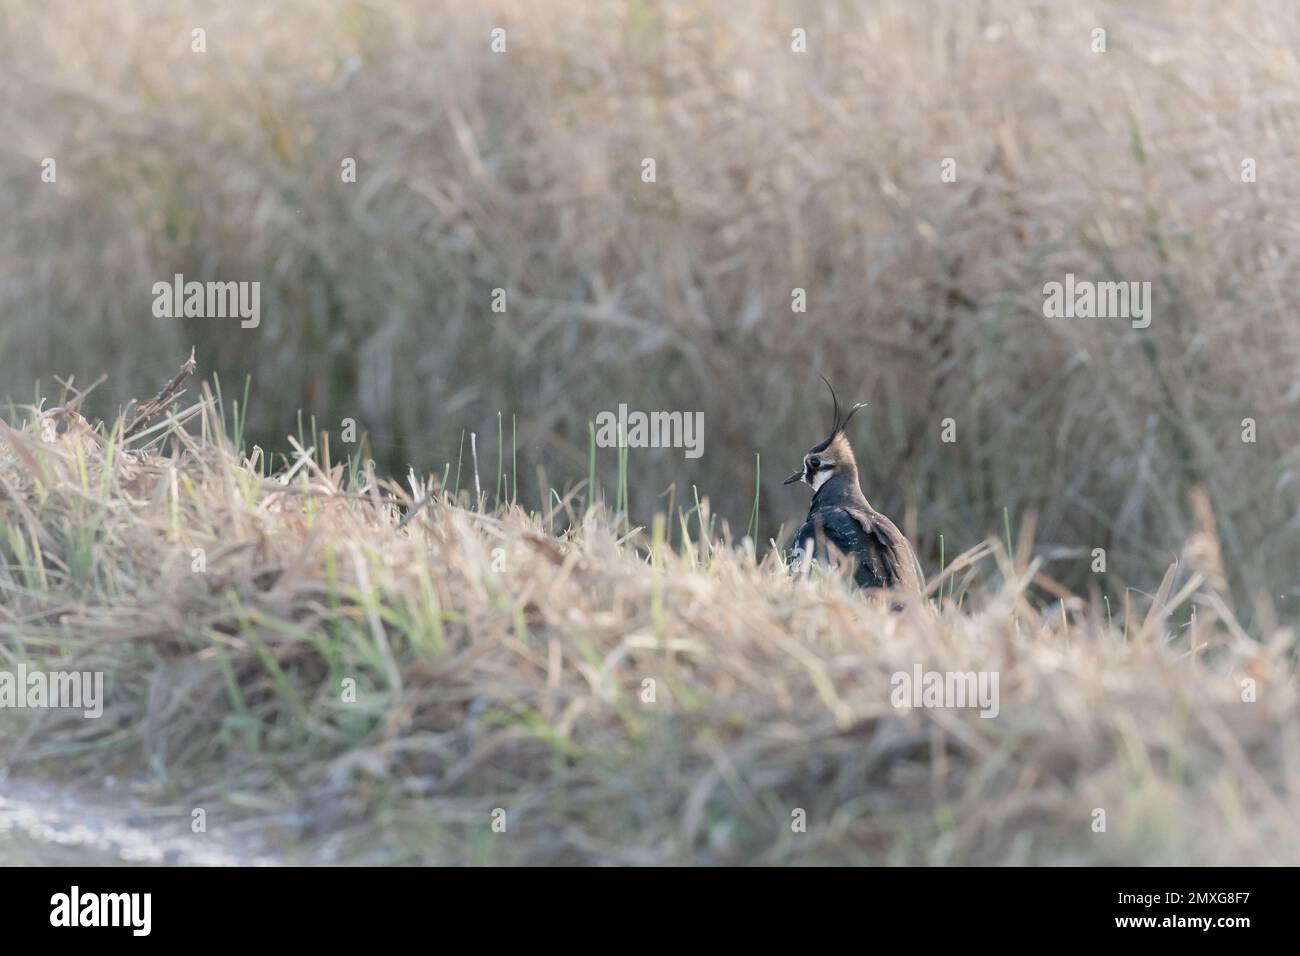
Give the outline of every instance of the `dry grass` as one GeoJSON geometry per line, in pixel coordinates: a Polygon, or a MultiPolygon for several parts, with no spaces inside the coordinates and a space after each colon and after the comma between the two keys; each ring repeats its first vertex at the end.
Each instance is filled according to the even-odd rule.
{"type": "Polygon", "coordinates": [[[50,391],[39,372],[106,384],[55,409],[18,408],[0,429],[0,662],[106,671],[110,698],[101,721],[0,710],[0,772],[127,779],[144,794],[279,824],[290,842],[345,860],[464,862],[1300,863],[1300,709],[1295,692],[1296,567],[1300,567],[1300,329],[1287,291],[1300,286],[1293,151],[1300,129],[1300,8],[1289,0],[1112,2],[679,0],[146,2],[0,0],[0,393],[21,402],[50,391]],[[870,408],[854,422],[865,492],[912,536],[935,580],[928,603],[886,615],[831,576],[792,581],[768,540],[806,501],[777,483],[826,422],[819,373],[870,408]],[[707,412],[704,457],[659,450],[596,458],[595,482],[631,505],[617,514],[562,491],[588,472],[588,422],[616,406],[707,412]],[[152,285],[179,272],[192,279],[261,282],[262,326],[151,317],[152,285]],[[1042,318],[1042,287],[1067,274],[1153,284],[1153,324],[1042,318]],[[1001,714],[893,708],[890,675],[914,668],[999,672],[1001,714]],[[165,419],[119,409],[165,378],[192,343],[229,390],[165,419]],[[298,425],[299,448],[269,461],[298,411],[336,436],[347,417],[366,435],[363,451],[298,425]],[[751,516],[755,453],[762,454],[757,543],[728,534],[751,516]],[[477,431],[484,500],[473,497],[467,430],[477,431]],[[449,478],[395,485],[408,464],[449,478]],[[490,53],[488,30],[507,27],[509,55],[490,53]],[[792,27],[808,29],[810,53],[790,53],[792,27]],[[1095,26],[1108,28],[1108,53],[1088,51],[1095,26]],[[207,29],[208,53],[190,53],[192,27],[207,29]],[[790,312],[792,288],[807,289],[808,313],[790,312]],[[58,160],[57,183],[39,181],[44,157],[58,160]],[[343,158],[357,159],[358,183],[340,181],[343,158]],[[658,182],[639,181],[645,156],[657,159],[658,182]],[[1093,548],[1106,548],[1108,573],[1091,572],[1093,548]],[[509,292],[504,316],[489,310],[496,287],[509,292]],[[508,832],[491,832],[492,809],[507,810],[508,832]],[[958,182],[939,180],[944,158],[957,160],[958,182]],[[1243,158],[1258,162],[1258,182],[1241,182],[1243,158]],[[229,401],[251,373],[254,401],[229,401]]]}
{"type": "Polygon", "coordinates": [[[0,772],[130,779],[143,792],[208,809],[211,828],[250,814],[276,819],[290,844],[312,844],[339,859],[391,862],[846,863],[1297,863],[1300,844],[1300,709],[1294,691],[1294,634],[1278,628],[1251,640],[1225,609],[1208,515],[1186,563],[1205,570],[1170,578],[1154,603],[1106,612],[1073,597],[1054,605],[1026,535],[1013,560],[993,541],[948,579],[963,606],[931,600],[886,614],[832,576],[793,580],[772,556],[756,566],[751,550],[709,533],[708,505],[627,535],[604,513],[488,511],[439,490],[403,529],[401,513],[426,490],[380,482],[370,469],[330,462],[324,440],[274,471],[237,451],[210,394],[194,404],[121,442],[123,422],[91,428],[72,405],[26,415],[0,430],[0,670],[18,663],[107,671],[108,701],[103,719],[0,711],[0,772]],[[1000,714],[992,720],[958,709],[899,710],[890,704],[890,675],[915,667],[1000,673],[1000,714]],[[1169,631],[1168,613],[1196,606],[1191,625],[1169,631]],[[1243,703],[1240,681],[1257,681],[1258,702],[1243,703]],[[491,832],[493,809],[506,810],[507,832],[491,832]],[[1094,808],[1106,810],[1106,833],[1092,832],[1094,808]],[[344,680],[356,680],[357,702],[343,703],[344,680]],[[791,831],[795,810],[806,811],[807,833],[791,831]],[[207,569],[194,573],[195,549],[203,549],[207,569]]]}
{"type": "MultiPolygon", "coordinates": [[[[707,411],[706,455],[694,463],[673,452],[634,454],[633,512],[647,521],[669,482],[713,490],[719,514],[743,525],[756,452],[763,454],[763,540],[803,502],[776,484],[826,420],[818,373],[872,406],[857,435],[867,495],[913,534],[927,567],[937,565],[938,534],[962,550],[1000,527],[1002,511],[1039,514],[1038,543],[1055,549],[1054,575],[1084,589],[1091,548],[1107,547],[1112,577],[1145,589],[1196,527],[1187,494],[1203,486],[1212,499],[1237,613],[1246,621],[1272,603],[1294,618],[1300,549],[1299,329],[1288,291],[1300,285],[1293,144],[1300,136],[1300,9],[1291,0],[1059,3],[1030,0],[821,2],[502,0],[481,4],[345,0],[228,3],[0,1],[0,378],[4,393],[27,402],[36,370],[109,378],[98,413],[110,416],[140,382],[159,382],[193,340],[202,364],[240,387],[246,372],[274,391],[255,403],[249,431],[273,447],[299,407],[330,429],[356,418],[387,472],[442,470],[467,427],[491,436],[498,410],[519,420],[520,491],[531,500],[538,465],[557,482],[586,473],[587,421],[616,405],[707,411]],[[151,284],[178,271],[194,278],[260,280],[265,318],[259,330],[150,317],[151,284]],[[1065,274],[1153,283],[1153,326],[1043,320],[1041,287],[1065,274]],[[487,31],[507,27],[509,55],[491,54],[487,31]],[[808,29],[810,54],[789,53],[790,29],[808,29]],[[58,185],[38,182],[44,156],[59,160],[58,185]],[[641,157],[658,159],[658,183],[639,182],[641,157]],[[189,52],[193,26],[208,29],[208,54],[189,52]],[[790,313],[791,288],[808,289],[808,314],[790,313]],[[1090,30],[1108,28],[1108,53],[1089,52],[1090,30]],[[940,420],[957,418],[958,443],[940,443],[940,420]],[[340,161],[357,158],[359,183],[340,182],[340,161]],[[1258,420],[1258,444],[1239,441],[1242,418],[1258,420]],[[507,315],[488,310],[495,287],[509,290],[507,315]],[[1242,158],[1258,161],[1258,183],[1241,183],[1242,158]],[[939,181],[941,160],[957,159],[958,182],[939,181]]],[[[614,463],[597,462],[606,487],[614,463]]]]}

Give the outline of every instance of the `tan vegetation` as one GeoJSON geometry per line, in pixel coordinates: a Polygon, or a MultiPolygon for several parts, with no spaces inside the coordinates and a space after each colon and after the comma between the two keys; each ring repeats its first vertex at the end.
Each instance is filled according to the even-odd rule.
{"type": "MultiPolygon", "coordinates": [[[[670,481],[685,500],[693,483],[738,527],[749,514],[755,452],[764,460],[760,541],[797,516],[804,501],[776,484],[827,419],[818,373],[870,408],[855,433],[868,498],[902,524],[933,571],[941,533],[951,554],[1001,530],[1001,513],[1039,515],[1038,538],[1058,577],[1085,591],[1090,549],[1108,548],[1112,602],[1130,585],[1148,591],[1195,527],[1187,495],[1203,486],[1212,500],[1237,613],[1247,621],[1273,603],[1293,617],[1300,556],[1297,321],[1287,302],[1300,277],[1292,255],[1300,9],[1288,0],[1063,3],[883,0],[879,2],[499,0],[486,3],[332,0],[216,4],[1,1],[0,17],[0,393],[28,402],[36,373],[110,378],[92,400],[102,416],[169,373],[192,341],[233,392],[252,373],[251,436],[275,449],[300,409],[329,429],[356,418],[384,472],[439,470],[456,457],[464,429],[494,435],[497,413],[518,418],[520,491],[532,504],[538,465],[560,489],[587,475],[587,423],[603,408],[706,410],[706,455],[691,463],[672,451],[634,453],[631,511],[647,522],[670,481]],[[152,318],[150,286],[174,275],[262,282],[262,327],[152,318]],[[1065,275],[1153,283],[1153,325],[1043,319],[1041,286],[1065,275]],[[58,184],[38,181],[42,157],[58,159],[58,184]],[[488,33],[506,27],[509,52],[492,54],[488,33]],[[808,30],[808,54],[790,52],[792,28],[808,30]],[[207,29],[208,53],[191,53],[190,30],[207,29]],[[808,313],[790,312],[792,288],[807,289],[808,313]],[[490,312],[492,289],[508,290],[508,313],[490,312]],[[340,181],[343,158],[358,160],[358,183],[340,181]],[[657,159],[657,183],[639,181],[645,156],[657,159]],[[943,158],[957,160],[957,183],[939,181],[943,158]],[[946,416],[957,419],[957,443],[938,440],[946,416]],[[1239,440],[1245,417],[1258,421],[1258,443],[1239,440]],[[1090,51],[1094,28],[1108,29],[1107,53],[1090,51]],[[1242,159],[1257,161],[1258,182],[1242,183],[1242,159]]],[[[613,455],[597,461],[603,485],[612,486],[613,455]]]]}
{"type": "Polygon", "coordinates": [[[1031,0],[620,0],[288,0],[220,3],[0,0],[0,396],[13,400],[0,419],[0,664],[104,671],[109,695],[102,719],[0,708],[0,775],[120,782],[143,798],[210,809],[214,828],[245,818],[313,860],[462,863],[1300,863],[1300,711],[1295,682],[1300,518],[1300,326],[1293,311],[1300,8],[1289,0],[1060,3],[1031,0]],[[829,421],[820,374],[863,410],[850,433],[867,496],[911,537],[931,581],[926,600],[890,615],[831,574],[790,576],[778,547],[807,497],[778,484],[829,421]],[[590,422],[617,406],[705,413],[703,457],[656,449],[592,452],[590,422]],[[152,285],[178,273],[199,281],[260,282],[261,323],[154,317],[152,285]],[[1043,286],[1065,278],[1152,283],[1152,322],[1043,318],[1043,286]],[[1000,713],[894,707],[891,678],[915,669],[999,674],[1000,713]],[[193,342],[203,384],[172,373],[193,342]],[[507,30],[507,52],[490,51],[492,28],[507,30]]]}
{"type": "MultiPolygon", "coordinates": [[[[250,815],[275,821],[281,840],[332,859],[452,863],[1297,863],[1300,709],[1294,691],[1294,634],[1279,627],[1255,641],[1240,630],[1208,572],[1113,614],[1074,598],[1041,611],[1025,599],[1030,582],[1055,591],[1024,536],[1012,560],[995,540],[962,558],[906,613],[887,613],[831,574],[803,579],[712,532],[707,501],[647,530],[622,531],[622,519],[596,510],[577,516],[556,497],[549,512],[486,511],[468,494],[435,493],[402,529],[401,516],[427,489],[399,487],[330,459],[326,437],[269,475],[259,454],[239,455],[211,396],[121,442],[124,422],[92,429],[71,405],[28,415],[20,430],[0,424],[0,668],[22,660],[49,669],[103,670],[109,677],[104,717],[0,709],[0,772],[93,780],[112,775],[175,807],[205,806],[213,828],[250,815]],[[916,668],[999,673],[1000,712],[991,720],[970,709],[900,709],[891,702],[891,675],[916,668]],[[1169,629],[1170,612],[1196,606],[1191,626],[1169,629]],[[491,830],[496,810],[505,810],[505,833],[491,830]]],[[[1207,526],[1193,547],[1211,570],[1217,545],[1207,526]]]]}

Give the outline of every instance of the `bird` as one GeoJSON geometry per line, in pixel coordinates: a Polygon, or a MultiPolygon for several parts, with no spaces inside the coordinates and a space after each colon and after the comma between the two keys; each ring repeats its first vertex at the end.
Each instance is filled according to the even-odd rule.
{"type": "Polygon", "coordinates": [[[833,400],[833,421],[829,436],[806,452],[802,468],[787,478],[784,483],[806,482],[814,491],[807,519],[793,538],[791,556],[795,569],[806,572],[816,557],[830,554],[829,545],[844,556],[853,558],[855,585],[865,590],[880,589],[898,592],[920,593],[924,585],[924,575],[910,542],[890,519],[873,508],[861,491],[856,460],[844,429],[864,403],[857,403],[843,416],[834,389],[823,376],[833,400]]]}

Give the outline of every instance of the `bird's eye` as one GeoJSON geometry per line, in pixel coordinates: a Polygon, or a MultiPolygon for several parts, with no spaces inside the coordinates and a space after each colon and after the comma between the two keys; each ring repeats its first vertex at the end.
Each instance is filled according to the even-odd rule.
{"type": "Polygon", "coordinates": [[[819,469],[821,465],[821,461],[818,457],[814,456],[808,460],[809,465],[814,469],[819,469]]]}

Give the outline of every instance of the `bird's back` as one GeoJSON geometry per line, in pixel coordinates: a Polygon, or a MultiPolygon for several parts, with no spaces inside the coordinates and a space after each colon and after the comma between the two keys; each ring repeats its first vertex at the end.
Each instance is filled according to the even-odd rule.
{"type": "Polygon", "coordinates": [[[851,488],[829,489],[830,495],[817,494],[805,523],[796,535],[794,545],[798,555],[806,559],[825,556],[828,544],[843,555],[852,557],[855,562],[854,581],[861,588],[883,588],[920,592],[923,587],[923,578],[918,560],[908,540],[890,519],[870,506],[855,485],[851,488]]]}

